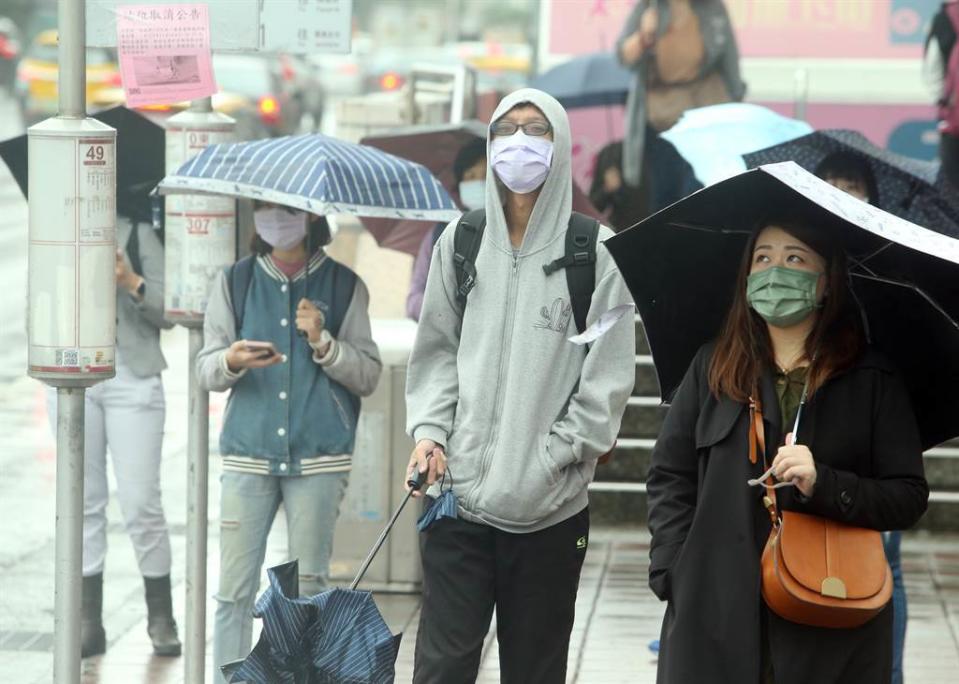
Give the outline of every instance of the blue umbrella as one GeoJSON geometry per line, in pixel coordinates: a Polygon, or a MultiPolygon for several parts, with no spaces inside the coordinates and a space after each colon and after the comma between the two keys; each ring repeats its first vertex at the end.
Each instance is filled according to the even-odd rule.
{"type": "Polygon", "coordinates": [[[750,168],[785,161],[793,161],[812,173],[829,154],[840,152],[854,154],[867,163],[872,170],[876,185],[875,205],[885,211],[932,230],[959,238],[959,203],[951,199],[947,190],[937,186],[938,164],[905,157],[876,146],[860,133],[852,130],[834,129],[817,131],[774,146],[744,155],[744,161],[750,168]]]}
{"type": "Polygon", "coordinates": [[[672,143],[683,157],[690,163],[698,180],[707,186],[735,175],[747,169],[742,155],[790,140],[809,133],[813,130],[807,123],[780,115],[762,106],[744,103],[725,103],[686,111],[674,126],[660,135],[672,143]]]}
{"type": "Polygon", "coordinates": [[[632,74],[619,63],[610,52],[603,52],[583,55],[565,62],[539,75],[531,82],[530,86],[549,93],[568,109],[596,106],[621,104],[625,103],[632,79],[632,74]]]}
{"type": "Polygon", "coordinates": [[[247,658],[222,666],[221,670],[229,682],[246,682],[289,684],[339,683],[364,684],[386,684],[394,681],[394,666],[402,635],[393,635],[380,614],[369,592],[340,589],[329,590],[310,598],[298,598],[297,560],[267,570],[271,585],[256,602],[254,615],[263,619],[263,629],[258,643],[247,658]]]}
{"type": "Polygon", "coordinates": [[[420,517],[417,522],[417,527],[419,531],[424,531],[430,527],[433,523],[440,519],[445,518],[456,519],[458,516],[458,501],[456,496],[453,491],[453,480],[451,472],[447,464],[447,470],[440,485],[441,493],[437,496],[432,504],[420,517]],[[450,481],[447,489],[443,490],[447,475],[450,481]]]}
{"type": "Polygon", "coordinates": [[[448,221],[459,216],[460,212],[440,182],[423,166],[394,156],[372,147],[348,142],[316,134],[236,143],[224,143],[208,147],[159,184],[160,193],[210,193],[260,200],[298,208],[318,215],[337,214],[431,221],[448,221]]]}

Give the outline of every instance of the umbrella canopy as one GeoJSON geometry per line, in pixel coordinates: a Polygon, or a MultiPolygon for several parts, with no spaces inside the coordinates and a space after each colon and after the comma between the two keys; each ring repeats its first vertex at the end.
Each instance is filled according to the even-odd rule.
{"type": "Polygon", "coordinates": [[[344,682],[359,684],[384,684],[393,683],[395,663],[401,635],[392,635],[377,608],[369,592],[333,589],[309,598],[298,598],[298,569],[296,560],[267,570],[270,585],[256,602],[254,615],[263,619],[263,630],[256,646],[247,658],[222,666],[221,670],[229,682],[275,682],[283,684],[302,684],[344,682]]]}
{"type": "Polygon", "coordinates": [[[959,241],[901,220],[847,195],[789,162],[749,171],[699,191],[606,242],[636,301],[646,330],[664,402],[672,398],[698,348],[718,335],[731,304],[738,268],[750,234],[773,209],[792,208],[818,228],[836,232],[849,258],[852,290],[861,307],[871,343],[892,359],[904,374],[914,405],[924,446],[931,446],[959,434],[959,318],[959,241]]]}
{"type": "Polygon", "coordinates": [[[886,211],[921,226],[959,238],[959,199],[950,200],[947,193],[937,185],[938,164],[912,159],[878,147],[858,132],[849,130],[820,130],[777,145],[742,155],[746,165],[751,168],[762,165],[791,160],[812,173],[829,154],[839,152],[852,153],[868,163],[875,177],[878,195],[876,205],[886,211]]]}
{"type": "MultiPolygon", "coordinates": [[[[455,199],[459,199],[453,172],[454,161],[460,149],[477,138],[485,140],[488,126],[481,122],[473,120],[460,123],[434,126],[415,126],[394,129],[387,133],[364,137],[360,144],[371,146],[395,156],[410,160],[424,166],[441,181],[455,199]]],[[[432,230],[433,224],[416,221],[363,217],[363,224],[374,236],[380,246],[395,249],[415,256],[426,233],[432,230]]],[[[573,210],[598,219],[603,218],[574,181],[573,186],[573,210]]]]}
{"type": "Polygon", "coordinates": [[[567,109],[571,109],[595,106],[625,104],[633,75],[617,61],[611,51],[578,56],[554,67],[539,75],[531,82],[530,86],[548,93],[554,97],[567,109]]]}
{"type": "MultiPolygon", "coordinates": [[[[164,175],[165,135],[164,129],[133,110],[118,106],[96,113],[93,117],[117,130],[117,208],[119,213],[143,221],[151,221],[151,202],[149,194],[164,175]]],[[[26,134],[0,143],[0,156],[7,165],[24,196],[28,195],[28,139],[26,134]]]]}
{"type": "Polygon", "coordinates": [[[460,213],[441,183],[425,167],[365,145],[352,143],[317,134],[213,145],[186,163],[174,174],[163,179],[159,186],[160,193],[209,193],[261,200],[298,208],[318,215],[346,214],[426,221],[449,221],[460,213]]]}
{"type": "Polygon", "coordinates": [[[691,164],[698,179],[707,186],[746,170],[742,155],[806,135],[813,130],[807,123],[780,115],[769,109],[758,105],[745,103],[725,103],[686,111],[674,126],[660,135],[672,143],[683,157],[691,164]]]}

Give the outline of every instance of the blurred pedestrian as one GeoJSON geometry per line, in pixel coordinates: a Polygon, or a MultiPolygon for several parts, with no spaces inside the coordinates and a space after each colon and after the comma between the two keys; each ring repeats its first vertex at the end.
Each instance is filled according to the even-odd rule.
{"type": "MultiPolygon", "coordinates": [[[[477,138],[461,147],[454,161],[453,168],[456,191],[453,195],[459,197],[460,207],[466,211],[484,207],[485,198],[485,185],[487,165],[485,139],[477,138]]],[[[408,317],[415,321],[419,321],[433,249],[446,224],[441,222],[424,236],[414,261],[410,290],[407,297],[406,308],[408,317]]]]}
{"type": "Polygon", "coordinates": [[[326,589],[335,523],[347,484],[361,398],[373,393],[382,369],[377,347],[372,339],[366,286],[352,271],[327,256],[323,247],[331,239],[326,219],[283,206],[257,202],[254,209],[253,253],[222,273],[213,286],[204,323],[205,344],[196,361],[201,386],[211,391],[231,390],[220,438],[223,472],[221,479],[220,571],[214,634],[214,681],[223,681],[218,666],[247,656],[251,649],[253,611],[269,531],[281,502],[287,519],[289,557],[299,559],[299,591],[306,596],[326,589]]]}
{"type": "MultiPolygon", "coordinates": [[[[871,166],[865,158],[852,152],[838,151],[826,156],[815,169],[815,175],[856,198],[873,205],[878,204],[878,189],[876,179],[871,166]]],[[[903,684],[903,667],[904,647],[908,618],[908,605],[901,564],[901,532],[899,530],[883,532],[883,543],[885,554],[893,576],[893,635],[892,684],[903,684]]]]}
{"type": "Polygon", "coordinates": [[[672,127],[685,110],[709,105],[742,100],[746,87],[740,77],[738,47],[723,0],[638,0],[615,47],[620,62],[635,73],[627,102],[623,159],[623,177],[628,185],[639,186],[642,174],[647,124],[658,133],[672,127]]]}
{"type": "Polygon", "coordinates": [[[760,494],[744,484],[767,466],[747,456],[753,447],[770,460],[773,476],[782,488],[776,490],[776,509],[800,512],[875,530],[910,528],[925,511],[929,488],[924,478],[920,435],[904,381],[888,359],[868,347],[860,312],[850,288],[846,257],[836,234],[783,208],[755,228],[740,261],[731,308],[717,340],[700,348],[673,400],[653,452],[649,475],[650,588],[668,604],[662,629],[657,681],[664,683],[754,682],[838,684],[889,682],[891,675],[893,628],[892,604],[860,627],[818,628],[787,620],[768,609],[760,595],[760,556],[771,529],[770,513],[760,494]],[[799,415],[798,442],[792,436],[799,415]]]}
{"type": "Polygon", "coordinates": [[[644,158],[645,173],[638,189],[628,185],[623,181],[622,160],[623,142],[619,141],[608,144],[597,154],[590,191],[590,200],[599,211],[607,211],[610,224],[617,231],[628,228],[650,215],[702,188],[702,184],[697,180],[691,166],[667,140],[653,132],[647,140],[647,153],[644,158]]]}
{"type": "MultiPolygon", "coordinates": [[[[156,655],[177,657],[182,652],[172,608],[170,572],[172,563],[169,531],[162,505],[160,473],[165,415],[165,399],[161,373],[167,366],[160,347],[160,330],[172,327],[164,318],[164,248],[151,224],[120,214],[117,223],[117,243],[124,246],[116,251],[116,377],[91,387],[85,394],[84,496],[81,626],[81,656],[86,657],[102,654],[106,649],[106,636],[102,618],[104,571],[107,547],[107,508],[109,497],[107,454],[108,449],[117,486],[116,493],[126,530],[132,541],[140,573],[143,577],[148,615],[147,630],[156,655]]],[[[48,412],[55,430],[56,394],[52,389],[48,395],[48,412]]]]}
{"type": "MultiPolygon", "coordinates": [[[[633,383],[635,343],[632,315],[623,317],[587,348],[569,342],[579,298],[571,301],[570,271],[560,267],[550,276],[543,267],[567,260],[566,235],[572,229],[571,137],[566,113],[555,99],[536,89],[522,89],[506,97],[496,108],[489,131],[488,159],[495,181],[486,183],[483,228],[472,257],[463,245],[477,226],[454,222],[443,232],[435,248],[420,321],[408,371],[407,398],[408,427],[416,442],[408,470],[425,472],[431,485],[449,469],[459,517],[439,519],[421,533],[424,596],[415,652],[414,683],[445,684],[475,681],[492,613],[496,610],[502,682],[545,683],[564,682],[580,570],[588,547],[589,521],[587,490],[598,459],[613,446],[633,383]],[[464,294],[460,281],[476,285],[464,294]]],[[[587,325],[613,307],[630,305],[631,297],[606,248],[595,247],[595,273],[587,325]]],[[[590,224],[604,240],[612,231],[590,224]]],[[[578,249],[590,255],[588,244],[578,249]]]]}
{"type": "Polygon", "coordinates": [[[943,177],[959,192],[959,42],[956,37],[959,32],[959,1],[951,0],[943,3],[934,17],[926,40],[923,76],[931,95],[939,105],[940,156],[943,177]]]}

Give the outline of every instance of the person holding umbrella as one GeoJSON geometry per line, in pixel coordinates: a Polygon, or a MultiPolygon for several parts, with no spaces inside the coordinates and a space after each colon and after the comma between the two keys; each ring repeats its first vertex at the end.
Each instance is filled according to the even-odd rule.
{"type": "Polygon", "coordinates": [[[879,603],[878,613],[857,627],[817,627],[770,609],[762,550],[772,538],[770,508],[871,530],[908,529],[924,514],[928,497],[921,451],[959,432],[951,386],[959,375],[959,325],[929,294],[950,286],[959,262],[959,242],[904,222],[851,198],[789,162],[751,171],[701,191],[608,243],[640,307],[664,397],[672,402],[652,456],[649,474],[650,588],[668,604],[663,623],[658,668],[659,682],[890,682],[893,646],[893,605],[879,603]],[[769,480],[775,492],[748,485],[769,480]],[[644,256],[656,247],[656,263],[644,256]]]}
{"type": "Polygon", "coordinates": [[[221,498],[220,571],[214,634],[214,679],[223,682],[220,666],[248,655],[251,649],[253,608],[270,529],[279,505],[283,503],[288,525],[290,557],[299,559],[299,587],[303,595],[319,594],[326,586],[335,523],[347,483],[361,398],[373,392],[381,372],[379,351],[371,336],[367,288],[352,271],[329,258],[322,247],[331,239],[326,219],[290,207],[258,201],[254,209],[255,234],[251,246],[253,254],[223,272],[213,286],[204,323],[205,344],[196,361],[201,386],[211,391],[231,390],[219,443],[223,462],[221,498]]]}
{"type": "MultiPolygon", "coordinates": [[[[455,515],[439,517],[421,533],[424,597],[417,639],[413,680],[416,684],[474,682],[492,614],[496,609],[502,682],[564,682],[579,577],[588,544],[589,524],[587,488],[599,458],[613,447],[633,381],[635,335],[632,315],[618,319],[588,347],[573,344],[571,291],[562,270],[549,275],[545,266],[565,257],[572,209],[571,140],[567,115],[555,99],[536,89],[523,89],[506,96],[495,110],[489,130],[484,232],[472,263],[474,286],[463,304],[458,296],[459,226],[454,222],[444,231],[435,248],[407,378],[407,426],[416,443],[406,480],[419,469],[433,485],[447,471],[456,478],[445,487],[437,483],[429,494],[458,499],[455,515]]],[[[612,308],[632,309],[630,297],[604,246],[595,249],[595,282],[585,323],[591,325],[612,308]]],[[[601,226],[598,237],[604,241],[613,231],[601,226]]]]}

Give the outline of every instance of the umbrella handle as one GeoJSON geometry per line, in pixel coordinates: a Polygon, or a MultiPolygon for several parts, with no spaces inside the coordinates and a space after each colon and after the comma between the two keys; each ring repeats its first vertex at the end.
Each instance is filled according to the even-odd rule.
{"type": "Polygon", "coordinates": [[[367,556],[350,586],[350,591],[355,590],[358,585],[361,581],[373,560],[385,541],[405,506],[415,491],[419,491],[425,482],[427,473],[416,471],[407,482],[409,490],[387,524],[367,556]]]}

